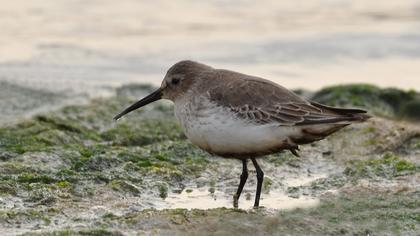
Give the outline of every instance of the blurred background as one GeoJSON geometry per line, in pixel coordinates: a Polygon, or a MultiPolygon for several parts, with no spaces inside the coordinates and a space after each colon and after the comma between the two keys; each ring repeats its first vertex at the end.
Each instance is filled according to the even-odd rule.
{"type": "Polygon", "coordinates": [[[368,83],[383,87],[420,90],[420,0],[388,1],[342,0],[278,1],[274,0],[258,1],[243,0],[239,1],[217,0],[210,1],[170,0],[143,1],[131,0],[118,1],[108,0],[20,0],[8,1],[2,0],[0,7],[0,97],[1,121],[7,121],[67,104],[82,103],[93,97],[113,95],[115,87],[128,83],[151,83],[158,86],[169,67],[177,61],[185,59],[196,60],[218,68],[225,68],[267,78],[293,89],[317,90],[326,86],[351,83],[368,83]]]}

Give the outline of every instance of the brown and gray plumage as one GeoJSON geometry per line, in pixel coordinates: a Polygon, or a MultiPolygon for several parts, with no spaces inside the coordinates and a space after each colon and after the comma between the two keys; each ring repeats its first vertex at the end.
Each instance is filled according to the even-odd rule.
{"type": "Polygon", "coordinates": [[[354,122],[363,121],[369,118],[365,111],[357,109],[345,109],[330,107],[303,99],[291,91],[279,85],[268,80],[227,70],[218,69],[199,63],[191,61],[181,61],[172,66],[168,71],[159,89],[131,106],[115,117],[116,120],[128,113],[149,103],[162,98],[172,100],[175,104],[175,115],[184,129],[186,135],[191,142],[210,153],[219,156],[229,158],[236,158],[242,160],[243,170],[238,190],[234,198],[234,205],[236,206],[248,175],[247,166],[247,160],[251,159],[257,171],[257,192],[254,206],[258,206],[263,178],[263,174],[255,158],[285,150],[289,150],[297,156],[298,145],[305,144],[320,140],[334,132],[354,122]]]}

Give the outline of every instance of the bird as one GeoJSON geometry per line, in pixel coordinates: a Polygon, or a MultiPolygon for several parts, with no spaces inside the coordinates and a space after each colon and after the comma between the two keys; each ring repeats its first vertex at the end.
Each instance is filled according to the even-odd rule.
{"type": "Polygon", "coordinates": [[[254,209],[259,207],[264,174],[257,161],[258,158],[283,151],[290,151],[293,155],[298,156],[299,145],[307,144],[320,140],[352,123],[365,121],[370,117],[364,109],[339,108],[323,105],[303,98],[282,86],[269,80],[233,71],[222,69],[217,69],[201,63],[189,60],[183,60],[170,67],[158,89],[133,104],[114,117],[117,120],[129,113],[148,104],[161,99],[171,100],[174,104],[174,113],[186,136],[193,144],[213,155],[225,158],[237,159],[242,162],[242,170],[237,190],[233,197],[233,205],[236,209],[243,189],[248,177],[248,163],[250,159],[256,170],[257,185],[254,204],[254,209]]]}

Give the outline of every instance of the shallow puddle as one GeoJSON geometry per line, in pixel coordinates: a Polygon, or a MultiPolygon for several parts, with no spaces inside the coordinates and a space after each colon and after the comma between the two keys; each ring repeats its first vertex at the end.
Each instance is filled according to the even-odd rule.
{"type": "MultiPolygon", "coordinates": [[[[208,209],[224,207],[229,208],[233,207],[233,196],[222,191],[217,191],[211,192],[209,186],[200,188],[192,187],[187,187],[180,193],[170,193],[163,203],[158,205],[156,209],[173,209],[177,208],[196,209],[208,209]]],[[[267,193],[262,193],[260,204],[262,206],[269,209],[288,209],[314,207],[319,203],[319,198],[308,196],[292,197],[288,196],[283,189],[274,189],[267,193]]],[[[318,179],[325,178],[326,174],[321,174],[295,178],[286,179],[281,182],[289,187],[296,187],[308,185],[313,181],[318,179]]],[[[244,191],[239,201],[239,208],[244,209],[249,209],[253,208],[255,193],[252,193],[244,191]]]]}
{"type": "MultiPolygon", "coordinates": [[[[195,209],[208,209],[224,207],[229,208],[233,207],[233,195],[229,197],[226,193],[219,191],[212,193],[209,192],[208,188],[187,188],[179,194],[169,194],[164,203],[156,208],[161,209],[167,208],[172,209],[178,208],[195,209]]],[[[284,192],[278,191],[272,191],[269,193],[262,193],[260,204],[262,206],[269,209],[285,209],[304,208],[316,206],[319,202],[319,199],[313,197],[303,196],[296,198],[288,197],[284,192]]],[[[243,193],[239,202],[239,208],[244,209],[252,209],[254,202],[254,194],[250,195],[249,193],[243,193]]]]}

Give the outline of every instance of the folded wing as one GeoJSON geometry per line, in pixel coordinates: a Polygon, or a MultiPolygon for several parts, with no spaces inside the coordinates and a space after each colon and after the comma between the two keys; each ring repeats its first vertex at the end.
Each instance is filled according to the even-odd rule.
{"type": "Polygon", "coordinates": [[[288,126],[333,123],[341,123],[366,120],[369,117],[364,110],[335,108],[308,101],[300,97],[291,91],[270,81],[229,71],[221,71],[221,77],[229,75],[229,80],[222,85],[229,87],[231,92],[227,93],[221,93],[217,88],[209,92],[210,98],[212,101],[225,106],[237,114],[240,118],[245,119],[251,122],[260,124],[277,123],[282,126],[288,126]]]}

